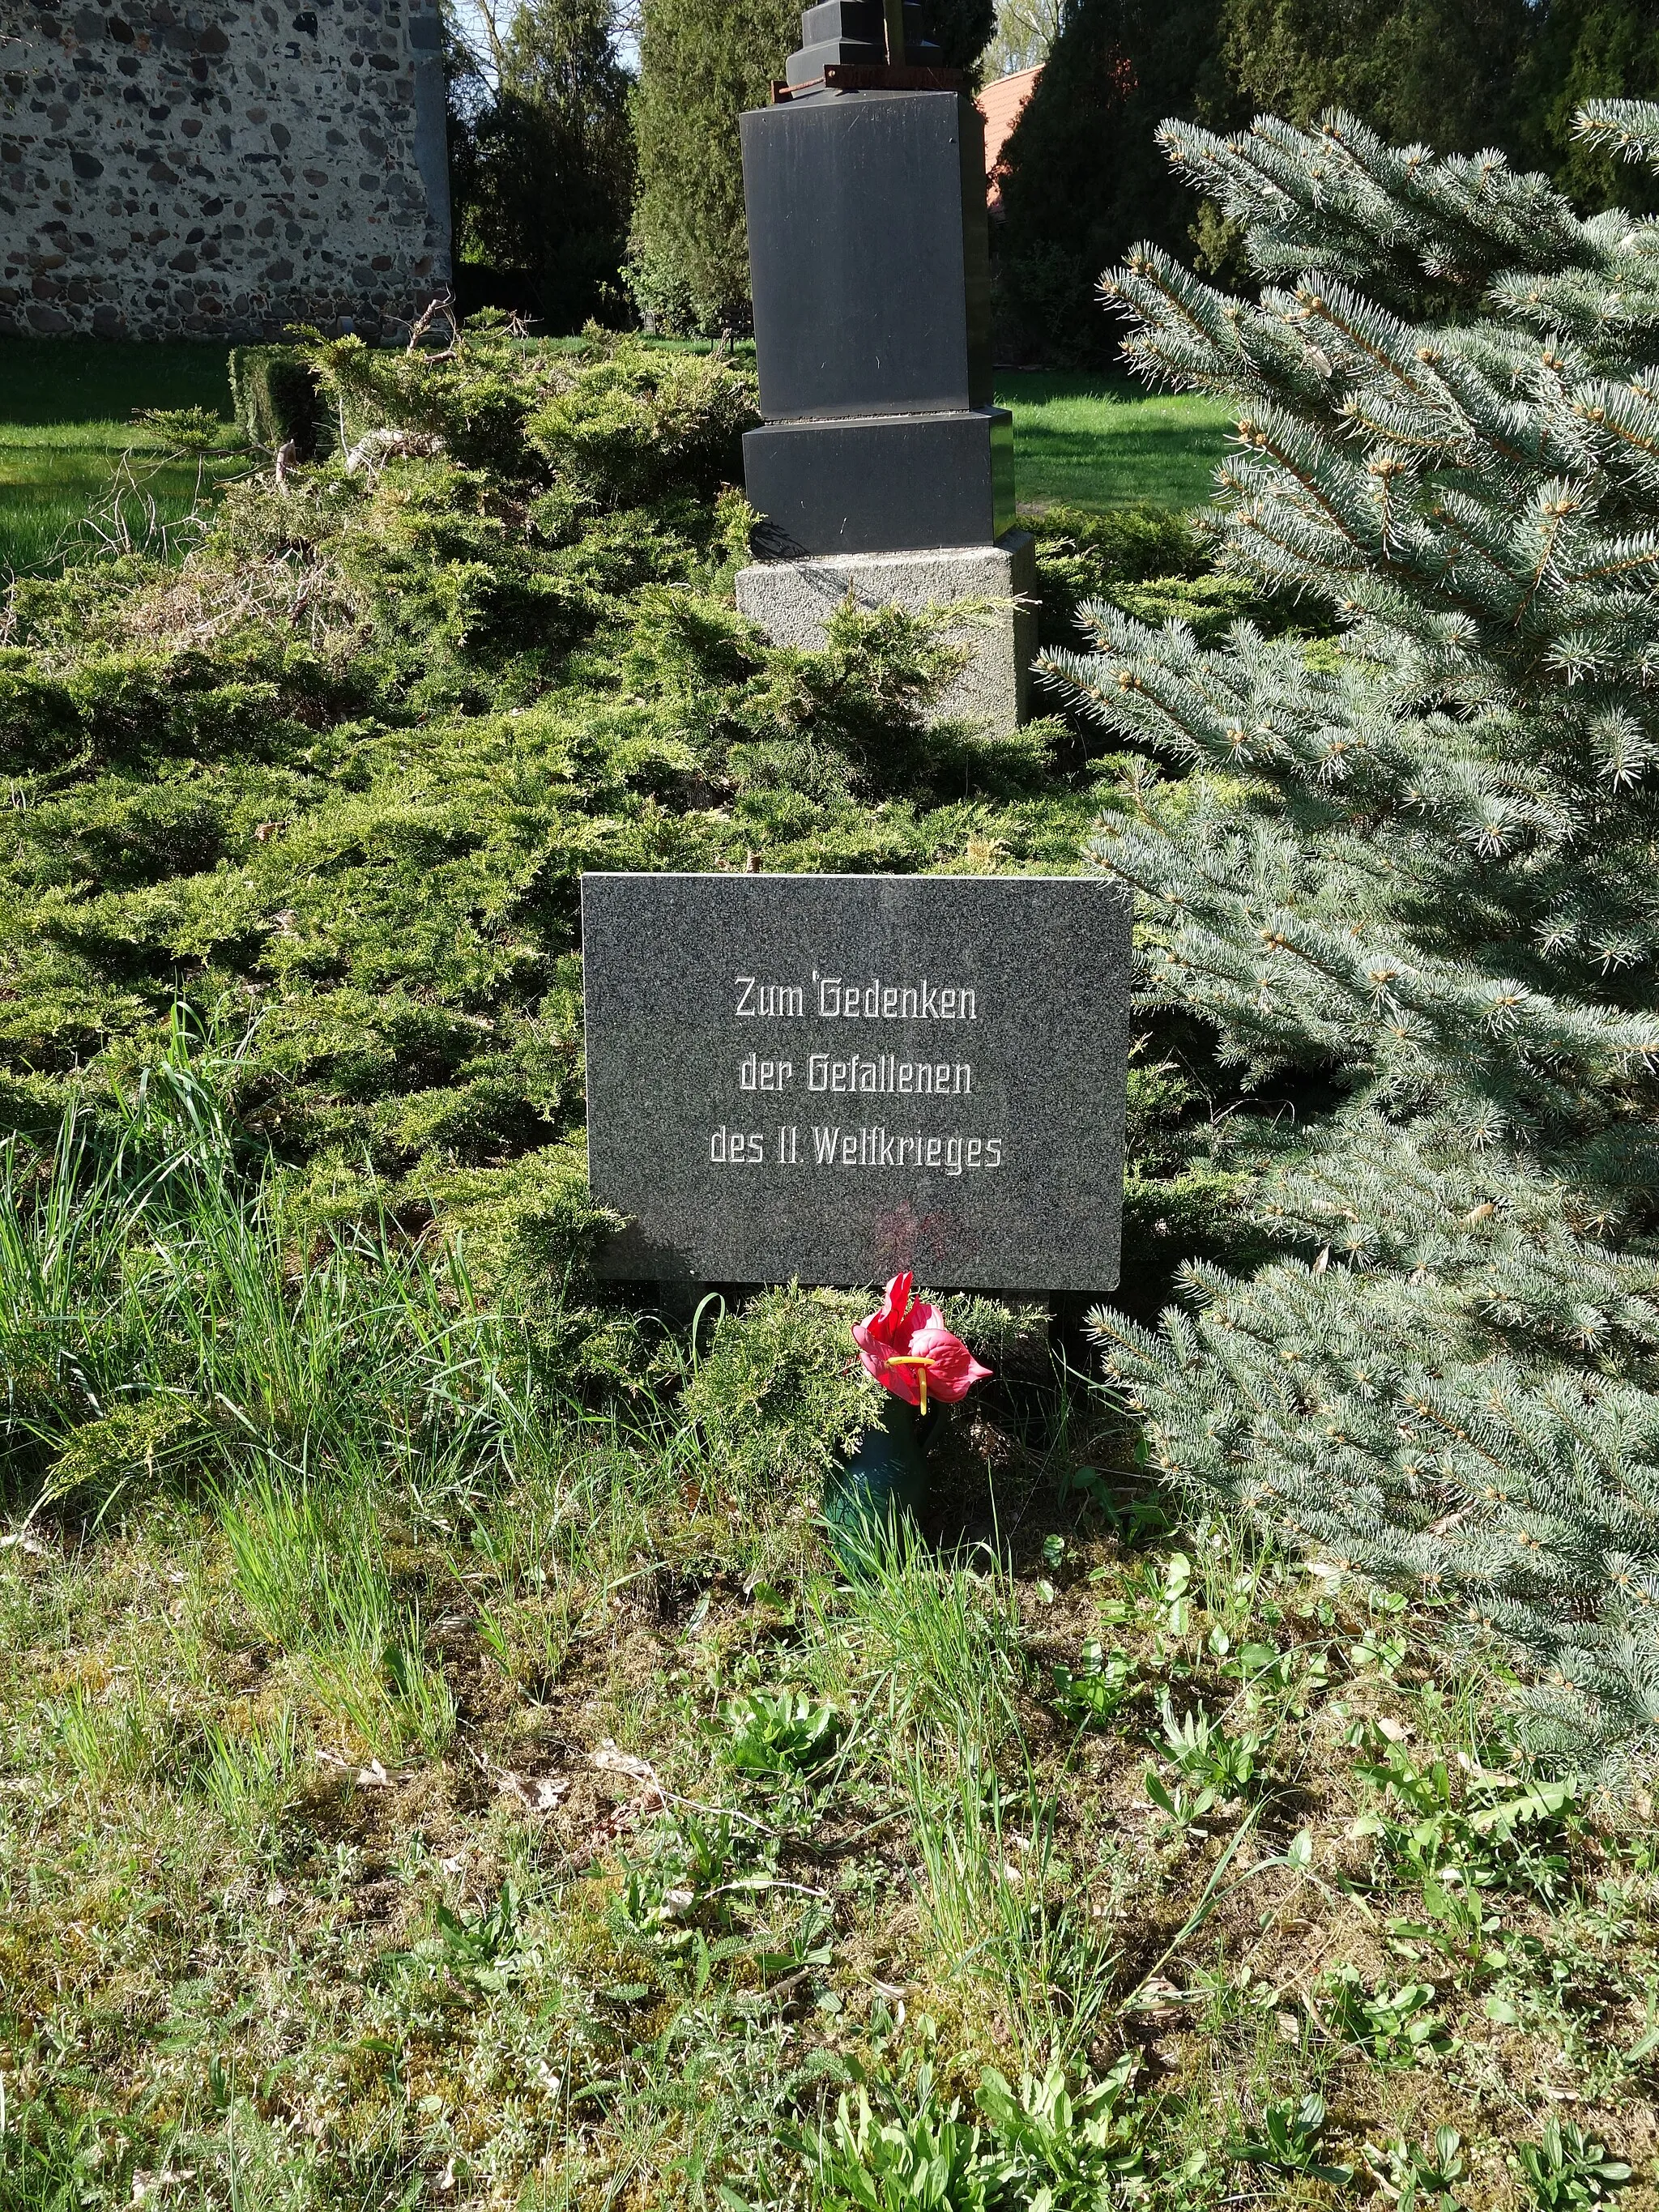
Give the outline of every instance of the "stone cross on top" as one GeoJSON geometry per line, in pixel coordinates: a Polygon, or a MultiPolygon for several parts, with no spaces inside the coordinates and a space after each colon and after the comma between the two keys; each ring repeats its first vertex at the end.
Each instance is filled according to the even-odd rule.
{"type": "MultiPolygon", "coordinates": [[[[833,78],[844,71],[862,73],[872,70],[939,72],[943,51],[925,37],[921,0],[823,0],[805,10],[802,18],[802,45],[787,60],[781,95],[796,95],[824,87],[826,69],[833,78]]],[[[946,79],[940,74],[938,88],[946,88],[946,79]]]]}

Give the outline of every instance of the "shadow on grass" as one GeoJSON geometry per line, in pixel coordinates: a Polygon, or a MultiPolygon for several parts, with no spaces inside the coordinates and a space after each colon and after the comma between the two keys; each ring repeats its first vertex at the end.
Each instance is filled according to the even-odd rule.
{"type": "Polygon", "coordinates": [[[125,535],[149,544],[191,512],[198,490],[195,463],[161,460],[153,439],[132,424],[139,409],[203,407],[226,422],[230,415],[227,348],[216,343],[142,344],[77,339],[0,340],[0,586],[11,574],[49,574],[66,557],[95,550],[113,528],[86,520],[107,507],[123,452],[137,453],[141,495],[124,498],[125,535]]]}
{"type": "Polygon", "coordinates": [[[43,339],[0,339],[0,425],[43,425],[128,421],[136,408],[203,406],[228,422],[231,417],[228,346],[222,343],[131,343],[76,338],[43,339]]]}

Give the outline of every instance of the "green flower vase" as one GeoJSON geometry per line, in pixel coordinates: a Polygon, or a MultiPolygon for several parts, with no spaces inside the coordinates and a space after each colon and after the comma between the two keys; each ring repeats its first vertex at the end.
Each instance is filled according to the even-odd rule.
{"type": "Polygon", "coordinates": [[[870,1542],[913,1520],[927,1493],[928,1471],[925,1454],[937,1418],[932,1410],[924,1419],[902,1399],[887,1397],[880,1423],[866,1430],[856,1449],[830,1473],[824,1487],[823,1514],[835,1553],[842,1566],[855,1567],[870,1542]]]}

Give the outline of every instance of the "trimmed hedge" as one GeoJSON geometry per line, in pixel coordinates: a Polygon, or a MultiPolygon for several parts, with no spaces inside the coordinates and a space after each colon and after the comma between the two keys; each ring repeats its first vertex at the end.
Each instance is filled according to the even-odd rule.
{"type": "Polygon", "coordinates": [[[310,462],[325,456],[333,445],[331,423],[316,374],[300,349],[278,343],[234,347],[229,356],[230,381],[236,421],[253,447],[273,453],[291,439],[301,460],[310,462]]]}

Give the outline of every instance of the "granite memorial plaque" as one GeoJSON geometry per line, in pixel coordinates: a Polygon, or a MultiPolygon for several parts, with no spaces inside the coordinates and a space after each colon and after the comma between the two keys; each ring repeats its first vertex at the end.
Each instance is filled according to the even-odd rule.
{"type": "Polygon", "coordinates": [[[1117,1283],[1129,980],[1129,915],[1122,891],[1096,878],[585,874],[581,890],[590,1185],[596,1200],[629,1218],[599,1263],[603,1273],[635,1279],[859,1285],[913,1267],[931,1286],[1103,1292],[1117,1283]]]}

